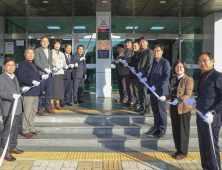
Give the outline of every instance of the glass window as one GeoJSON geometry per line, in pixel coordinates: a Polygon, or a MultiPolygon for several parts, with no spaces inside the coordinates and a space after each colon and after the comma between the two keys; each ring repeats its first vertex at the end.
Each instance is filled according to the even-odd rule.
{"type": "MultiPolygon", "coordinates": [[[[96,62],[96,40],[94,39],[92,39],[88,48],[86,55],[86,63],[89,64],[95,64],[96,62]]],[[[87,47],[90,39],[79,39],[79,43],[78,44],[74,44],[74,53],[78,52],[77,51],[77,47],[80,45],[83,45],[84,46],[84,50],[86,50],[87,47]]]]}
{"type": "Polygon", "coordinates": [[[133,33],[133,18],[111,18],[111,32],[114,33],[133,33]]]}
{"type": "Polygon", "coordinates": [[[95,24],[96,26],[96,18],[74,18],[74,33],[92,33],[92,32],[96,33],[95,24]]]}
{"type": "Polygon", "coordinates": [[[70,18],[29,18],[28,21],[28,32],[31,33],[72,33],[72,19],[70,18]]]}
{"type": "Polygon", "coordinates": [[[202,34],[203,32],[203,19],[181,19],[181,33],[184,34],[202,34]]]}
{"type": "Polygon", "coordinates": [[[87,71],[87,79],[85,81],[84,88],[84,92],[96,92],[96,69],[94,68],[88,68],[87,71]]]}
{"type": "Polygon", "coordinates": [[[136,18],[135,21],[135,26],[139,27],[134,31],[137,33],[150,33],[171,34],[178,34],[179,32],[179,19],[163,19],[155,18],[157,19],[145,18],[136,18]]]}
{"type": "Polygon", "coordinates": [[[186,75],[193,78],[194,80],[194,86],[193,91],[195,91],[196,93],[197,89],[197,85],[198,81],[202,74],[202,70],[198,69],[189,69],[188,73],[186,73],[186,75]]]}
{"type": "Polygon", "coordinates": [[[26,33],[26,19],[24,18],[6,18],[5,21],[5,33],[26,33]]]}

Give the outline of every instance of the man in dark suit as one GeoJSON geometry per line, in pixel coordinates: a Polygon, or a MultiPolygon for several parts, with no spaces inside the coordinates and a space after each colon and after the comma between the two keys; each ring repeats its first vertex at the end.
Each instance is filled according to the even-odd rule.
{"type": "MultiPolygon", "coordinates": [[[[3,151],[6,145],[9,134],[10,132],[10,135],[8,147],[6,151],[5,159],[8,161],[15,161],[16,159],[10,154],[13,153],[19,154],[25,152],[20,150],[16,149],[17,145],[17,140],[19,129],[19,125],[22,109],[22,104],[20,96],[20,89],[18,81],[14,74],[15,69],[16,67],[16,63],[14,59],[12,58],[5,58],[3,67],[5,71],[0,76],[0,89],[1,107],[1,111],[3,122],[3,127],[1,139],[1,152],[3,155],[3,151]],[[10,129],[12,117],[12,112],[14,101],[13,99],[18,100],[17,107],[15,110],[15,114],[11,129],[11,132],[10,129]]],[[[21,90],[25,90],[28,88],[24,88],[21,90]]]]}
{"type": "MultiPolygon", "coordinates": [[[[153,62],[153,52],[152,50],[148,48],[148,41],[145,37],[141,37],[140,40],[140,46],[141,50],[139,56],[138,55],[139,60],[138,63],[137,68],[135,68],[137,73],[138,73],[137,75],[144,78],[149,77],[150,72],[153,62]]],[[[140,82],[140,79],[137,79],[138,89],[139,98],[141,107],[135,111],[139,112],[142,111],[144,112],[139,114],[144,115],[149,115],[150,113],[151,108],[150,101],[150,96],[151,95],[147,94],[147,88],[144,84],[140,82]]]]}
{"type": "Polygon", "coordinates": [[[86,62],[85,59],[82,54],[83,54],[84,50],[84,46],[80,45],[77,48],[77,53],[75,54],[74,55],[75,70],[74,73],[74,104],[81,103],[85,103],[85,102],[81,100],[81,97],[83,92],[85,79],[87,78],[86,62]]]}
{"type": "Polygon", "coordinates": [[[215,62],[212,52],[203,52],[199,55],[198,60],[199,66],[203,73],[199,80],[197,84],[197,93],[198,95],[196,99],[192,98],[188,99],[184,102],[190,105],[196,103],[196,109],[200,111],[204,115],[204,119],[197,114],[197,126],[198,132],[199,146],[201,158],[201,165],[204,170],[221,170],[220,149],[218,143],[219,138],[219,134],[222,123],[221,117],[222,111],[222,73],[215,70],[213,66],[215,62]],[[212,132],[212,138],[210,137],[212,132]],[[211,130],[210,128],[211,125],[211,130]]]}
{"type": "MultiPolygon", "coordinates": [[[[45,112],[47,112],[52,114],[55,112],[53,111],[52,111],[50,107],[51,95],[53,83],[53,73],[50,73],[54,68],[52,64],[52,51],[48,49],[49,43],[49,38],[47,37],[42,37],[40,43],[41,45],[42,46],[36,49],[35,50],[35,55],[34,62],[37,67],[39,70],[39,74],[42,75],[46,73],[50,75],[49,76],[47,80],[42,81],[41,86],[41,90],[42,90],[41,94],[43,94],[44,89],[45,91],[45,112]]],[[[43,95],[39,96],[38,107],[38,114],[42,116],[44,115],[42,104],[42,96],[43,95]]]]}
{"type": "Polygon", "coordinates": [[[71,100],[72,92],[73,85],[74,73],[74,57],[75,56],[71,55],[72,49],[72,45],[70,44],[66,44],[65,47],[65,54],[64,52],[66,61],[67,65],[68,63],[69,69],[67,71],[66,70],[63,76],[64,82],[64,99],[61,99],[60,102],[61,103],[60,106],[63,107],[64,107],[64,105],[72,106],[73,104],[71,102],[72,98],[71,100]]]}
{"type": "MultiPolygon", "coordinates": [[[[153,53],[154,59],[152,68],[150,72],[150,77],[149,75],[148,81],[152,90],[156,92],[159,96],[168,95],[169,93],[170,85],[169,81],[170,75],[170,71],[171,69],[169,61],[165,59],[162,57],[164,50],[164,46],[160,44],[156,44],[154,48],[153,53]]],[[[158,99],[149,89],[148,91],[151,96],[151,104],[154,115],[154,125],[147,133],[147,134],[151,134],[155,137],[161,138],[164,137],[167,127],[167,117],[166,106],[166,102],[158,100],[158,99]]]]}
{"type": "MultiPolygon", "coordinates": [[[[24,93],[23,94],[23,99],[22,97],[23,105],[23,109],[24,111],[22,117],[22,133],[26,138],[30,138],[33,137],[33,134],[36,135],[43,133],[40,131],[36,131],[35,128],[34,121],[37,108],[38,104],[38,99],[41,94],[41,86],[39,85],[41,80],[41,77],[39,74],[39,70],[38,69],[33,62],[35,55],[34,50],[32,47],[28,47],[25,51],[25,60],[20,63],[19,62],[18,73],[18,77],[21,82],[23,88],[24,87],[36,85],[34,86],[37,86],[24,93]]],[[[48,74],[45,74],[41,76],[44,77],[42,78],[48,78],[48,74]]]]}

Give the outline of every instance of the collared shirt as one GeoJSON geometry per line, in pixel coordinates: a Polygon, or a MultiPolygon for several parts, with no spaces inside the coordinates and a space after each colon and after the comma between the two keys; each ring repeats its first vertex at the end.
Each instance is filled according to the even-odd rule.
{"type": "Polygon", "coordinates": [[[12,75],[8,74],[5,70],[5,73],[12,79],[14,79],[15,75],[13,73],[12,75]]]}
{"type": "Polygon", "coordinates": [[[69,53],[68,55],[65,51],[65,56],[66,54],[68,61],[69,59],[69,64],[71,62],[71,58],[69,53]]]}
{"type": "Polygon", "coordinates": [[[162,56],[160,59],[156,60],[154,59],[152,68],[150,74],[150,86],[152,83],[152,77],[154,73],[154,71],[157,66],[159,62],[162,58],[162,56]]]}
{"type": "Polygon", "coordinates": [[[48,48],[43,48],[44,51],[47,58],[47,60],[49,56],[48,52],[49,54],[48,48]]]}
{"type": "Polygon", "coordinates": [[[184,74],[176,77],[178,78],[176,79],[180,80],[182,78],[184,74]]]}
{"type": "Polygon", "coordinates": [[[119,57],[121,57],[124,52],[120,53],[119,52],[119,57]]]}
{"type": "Polygon", "coordinates": [[[148,47],[146,47],[143,51],[142,49],[139,51],[143,53],[147,48],[148,47]]]}

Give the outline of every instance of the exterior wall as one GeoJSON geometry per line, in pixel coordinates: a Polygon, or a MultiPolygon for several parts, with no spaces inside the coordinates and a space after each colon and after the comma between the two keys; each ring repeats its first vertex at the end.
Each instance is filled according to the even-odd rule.
{"type": "MultiPolygon", "coordinates": [[[[5,48],[4,39],[4,24],[5,26],[4,22],[4,18],[2,17],[0,17],[0,66],[4,66],[3,65],[3,62],[5,57],[4,52],[4,46],[5,48]],[[4,56],[1,55],[2,53],[3,55],[4,56]]],[[[3,71],[3,67],[2,67],[2,71],[1,69],[0,72],[3,71]]]]}

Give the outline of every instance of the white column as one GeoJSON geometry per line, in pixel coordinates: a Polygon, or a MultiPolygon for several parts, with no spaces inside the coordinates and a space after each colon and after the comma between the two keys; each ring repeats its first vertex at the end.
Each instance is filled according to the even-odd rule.
{"type": "MultiPolygon", "coordinates": [[[[109,52],[109,59],[98,59],[98,44],[97,46],[98,38],[98,17],[110,17],[110,32],[111,30],[111,12],[96,12],[96,19],[97,23],[96,30],[97,37],[96,38],[97,42],[96,40],[96,97],[111,97],[111,93],[112,89],[111,84],[111,48],[111,43],[110,43],[109,52]]],[[[111,42],[111,37],[109,37],[109,39],[111,42]]]]}
{"type": "Polygon", "coordinates": [[[5,46],[4,41],[4,29],[5,25],[4,22],[4,18],[2,17],[0,17],[0,66],[2,66],[2,72],[3,70],[3,64],[5,57],[5,55],[4,52],[5,54],[4,49],[5,46]],[[3,57],[2,55],[3,53],[3,57]]]}

